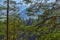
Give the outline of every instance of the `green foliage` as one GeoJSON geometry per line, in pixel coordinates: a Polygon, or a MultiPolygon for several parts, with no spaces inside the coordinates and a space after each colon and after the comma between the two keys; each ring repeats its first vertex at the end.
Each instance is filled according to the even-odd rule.
{"type": "MultiPolygon", "coordinates": [[[[43,15],[38,15],[39,18],[39,21],[33,23],[33,25],[27,26],[24,25],[24,22],[19,18],[19,15],[16,14],[19,11],[16,12],[16,10],[13,9],[13,12],[16,12],[16,13],[13,13],[12,15],[9,16],[9,20],[8,21],[9,21],[9,26],[8,26],[8,40],[18,40],[19,39],[19,40],[28,40],[29,37],[32,37],[32,38],[29,38],[34,40],[60,40],[60,23],[59,23],[55,20],[60,19],[60,15],[59,15],[60,14],[60,9],[59,10],[49,10],[49,9],[47,9],[44,7],[42,8],[44,10],[44,14],[43,15]],[[35,39],[33,39],[33,35],[35,37],[35,39]],[[51,18],[52,15],[53,17],[51,18]],[[54,16],[56,16],[55,18],[54,16]],[[59,16],[59,17],[58,16],[59,16]]],[[[5,38],[3,39],[6,40],[6,22],[0,22],[0,30],[1,30],[0,35],[4,35],[5,38]]],[[[30,15],[30,14],[27,14],[31,16],[31,15],[34,15],[33,9],[32,9],[35,5],[31,8],[28,9],[28,13],[31,13],[32,12],[32,14],[30,15]]],[[[10,4],[12,3],[12,4],[16,4],[16,2],[10,1],[11,3],[10,4]]],[[[26,0],[29,4],[30,0],[26,0]]],[[[3,10],[0,8],[0,10],[3,10]]],[[[39,8],[40,9],[40,8],[39,8]]],[[[11,10],[11,9],[10,9],[11,10]]]]}

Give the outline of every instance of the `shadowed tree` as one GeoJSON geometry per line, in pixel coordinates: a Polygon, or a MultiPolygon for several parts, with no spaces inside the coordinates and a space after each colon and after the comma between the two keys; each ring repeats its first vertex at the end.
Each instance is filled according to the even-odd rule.
{"type": "MultiPolygon", "coordinates": [[[[31,21],[31,23],[33,23],[32,25],[24,26],[24,21],[22,20],[19,14],[22,14],[22,13],[19,13],[19,8],[16,6],[18,3],[15,2],[15,1],[10,0],[10,4],[9,3],[10,7],[9,10],[11,13],[9,13],[9,30],[8,31],[9,31],[9,40],[60,40],[60,8],[59,8],[60,6],[57,6],[57,4],[51,4],[51,6],[50,5],[44,5],[44,4],[40,3],[38,1],[36,3],[32,3],[31,0],[23,0],[26,1],[26,3],[28,3],[28,4],[31,3],[31,6],[29,8],[26,9],[26,13],[28,15],[28,18],[29,16],[38,16],[39,18],[38,21],[36,20],[36,22],[33,20],[34,22],[32,22],[31,18],[29,21],[31,21]],[[42,13],[40,12],[41,9],[43,11],[43,14],[40,15],[38,13],[42,13]],[[50,10],[49,7],[52,7],[50,10]],[[56,7],[54,7],[56,5],[56,7]],[[58,7],[56,8],[56,7],[58,7]],[[57,8],[58,8],[58,9],[57,8]],[[12,11],[12,12],[11,12],[12,11]],[[37,15],[38,14],[38,15],[37,15]]],[[[48,4],[46,3],[47,1],[45,1],[45,4],[48,4]]],[[[6,2],[6,1],[5,2],[6,2]]],[[[29,24],[29,23],[28,23],[29,24]]]]}

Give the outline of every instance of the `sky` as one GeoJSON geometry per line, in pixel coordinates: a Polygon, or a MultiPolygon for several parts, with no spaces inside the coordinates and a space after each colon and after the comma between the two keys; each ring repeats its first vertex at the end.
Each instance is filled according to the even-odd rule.
{"type": "MultiPolygon", "coordinates": [[[[19,7],[20,11],[19,11],[21,15],[19,16],[25,19],[29,19],[29,18],[26,14],[26,8],[29,8],[30,6],[30,4],[27,5],[25,4],[21,5],[17,5],[15,6],[19,7]]],[[[23,0],[12,0],[15,1],[18,3],[19,2],[23,2],[23,0]]],[[[55,2],[55,0],[51,1],[53,0],[49,0],[48,3],[53,2],[55,2]]],[[[38,16],[40,12],[41,15],[42,13],[44,12],[41,11],[37,13],[38,16]]],[[[2,2],[4,1],[2,0],[0,0],[0,4],[3,4],[2,2]]],[[[34,14],[36,15],[36,13],[34,14]]],[[[33,1],[34,1],[35,0],[33,0],[33,1]]],[[[5,12],[6,12],[6,11],[5,10],[5,12]]],[[[32,16],[32,18],[33,18],[33,17],[32,16]]]]}
{"type": "Polygon", "coordinates": [[[22,0],[12,0],[18,2],[24,1],[22,0]]]}
{"type": "MultiPolygon", "coordinates": [[[[50,2],[55,2],[56,0],[54,0],[52,1],[52,0],[50,0],[48,1],[49,4],[50,2]]],[[[19,2],[24,0],[13,0],[17,2],[19,2]]],[[[36,0],[31,0],[31,1],[36,1],[36,0]]],[[[45,0],[43,0],[44,2],[45,0]]],[[[40,1],[40,0],[37,1],[40,1]]],[[[42,1],[42,0],[41,0],[42,1]]]]}

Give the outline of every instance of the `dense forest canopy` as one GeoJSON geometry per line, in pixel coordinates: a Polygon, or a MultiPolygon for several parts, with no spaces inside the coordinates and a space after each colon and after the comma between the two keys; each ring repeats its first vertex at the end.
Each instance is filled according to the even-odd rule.
{"type": "MultiPolygon", "coordinates": [[[[9,31],[8,33],[9,37],[8,35],[8,40],[60,40],[60,0],[52,0],[54,1],[50,0],[10,0],[9,3],[9,21],[8,19],[9,23],[8,31],[9,31]]],[[[1,1],[0,6],[0,25],[1,23],[0,27],[0,31],[1,29],[0,34],[0,39],[2,40],[2,39],[6,40],[6,23],[7,19],[6,21],[6,16],[7,12],[6,14],[7,6],[6,7],[7,3],[7,0],[1,0],[0,3],[1,1]]]]}

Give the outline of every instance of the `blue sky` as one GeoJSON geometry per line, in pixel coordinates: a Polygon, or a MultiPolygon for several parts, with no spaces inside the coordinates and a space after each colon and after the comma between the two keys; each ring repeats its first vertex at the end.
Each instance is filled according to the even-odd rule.
{"type": "MultiPolygon", "coordinates": [[[[16,5],[18,6],[20,10],[20,14],[22,14],[20,16],[25,19],[29,19],[29,18],[26,14],[26,10],[25,12],[26,8],[29,8],[29,3],[28,5],[24,4],[22,5],[16,5]]],[[[24,0],[12,0],[15,1],[18,3],[18,2],[22,2],[24,0]]],[[[49,2],[48,0],[48,4],[50,2],[54,2],[56,0],[51,1],[53,0],[50,0],[49,2]]],[[[2,4],[3,0],[0,0],[0,4],[2,4]]],[[[38,12],[37,15],[39,15],[39,13],[44,13],[42,12],[38,12]]],[[[36,15],[36,14],[35,13],[35,15],[36,15]]]]}
{"type": "MultiPolygon", "coordinates": [[[[53,0],[49,0],[48,3],[53,2],[57,1],[55,0],[51,1],[53,0]]],[[[24,0],[13,0],[17,2],[23,1],[24,0]]],[[[35,0],[30,0],[33,1],[37,1],[35,0]]],[[[44,1],[46,0],[42,0],[44,1]]],[[[38,1],[39,1],[40,0],[38,0],[38,1]]]]}

